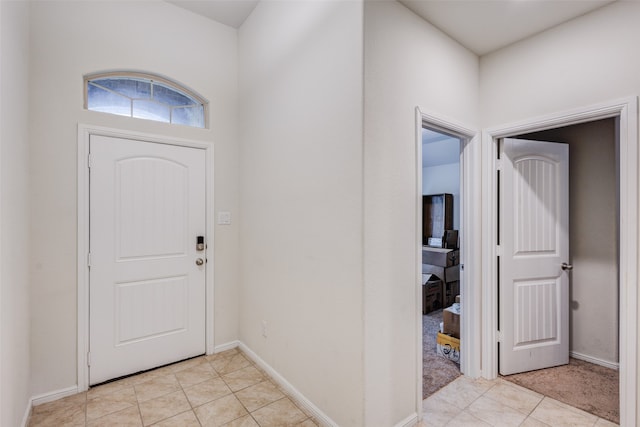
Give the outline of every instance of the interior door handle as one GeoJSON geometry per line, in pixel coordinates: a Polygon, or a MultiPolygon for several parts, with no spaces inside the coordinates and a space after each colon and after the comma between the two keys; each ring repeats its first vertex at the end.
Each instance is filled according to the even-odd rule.
{"type": "Polygon", "coordinates": [[[569,264],[565,262],[566,263],[562,263],[561,268],[566,271],[571,271],[573,269],[573,265],[569,264]]]}

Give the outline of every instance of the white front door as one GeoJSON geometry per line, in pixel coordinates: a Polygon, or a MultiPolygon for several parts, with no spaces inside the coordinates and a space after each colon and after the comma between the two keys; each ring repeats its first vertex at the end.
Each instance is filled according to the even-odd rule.
{"type": "Polygon", "coordinates": [[[205,353],[205,251],[197,248],[197,236],[205,236],[206,225],[205,184],[205,150],[194,148],[111,137],[90,135],[90,358],[89,383],[93,384],[205,353]],[[204,260],[200,266],[195,263],[198,259],[204,260]]]}
{"type": "Polygon", "coordinates": [[[567,364],[569,359],[569,266],[562,263],[569,263],[569,235],[568,212],[569,206],[568,145],[559,143],[506,139],[501,143],[501,153],[499,239],[499,325],[500,331],[499,372],[504,375],[567,364]]]}

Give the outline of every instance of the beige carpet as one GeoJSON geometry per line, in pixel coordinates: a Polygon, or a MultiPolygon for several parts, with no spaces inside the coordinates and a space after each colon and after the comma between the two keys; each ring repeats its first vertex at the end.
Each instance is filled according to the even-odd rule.
{"type": "Polygon", "coordinates": [[[459,365],[452,361],[437,355],[436,348],[436,338],[440,322],[442,322],[442,308],[423,316],[423,400],[460,376],[459,365]]]}
{"type": "Polygon", "coordinates": [[[506,376],[502,378],[544,395],[581,409],[597,416],[619,424],[619,378],[618,371],[583,361],[571,358],[569,365],[506,376]]]}

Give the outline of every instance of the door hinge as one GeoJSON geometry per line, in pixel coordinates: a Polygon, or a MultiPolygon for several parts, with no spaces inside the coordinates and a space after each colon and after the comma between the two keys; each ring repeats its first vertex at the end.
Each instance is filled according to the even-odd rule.
{"type": "Polygon", "coordinates": [[[504,255],[503,254],[502,246],[501,245],[497,245],[496,248],[496,256],[500,257],[500,256],[504,255]]]}
{"type": "Polygon", "coordinates": [[[93,157],[91,153],[89,153],[88,156],[88,167],[89,169],[92,168],[93,164],[93,157]]]}
{"type": "Polygon", "coordinates": [[[87,355],[87,366],[91,367],[91,352],[88,352],[87,355]]]}
{"type": "Polygon", "coordinates": [[[496,170],[501,170],[502,168],[502,159],[496,159],[495,163],[496,167],[496,170]]]}
{"type": "Polygon", "coordinates": [[[87,256],[87,266],[90,267],[91,267],[91,253],[89,252],[87,256]]]}
{"type": "Polygon", "coordinates": [[[496,338],[497,336],[497,342],[503,342],[503,335],[501,331],[497,331],[496,338]]]}

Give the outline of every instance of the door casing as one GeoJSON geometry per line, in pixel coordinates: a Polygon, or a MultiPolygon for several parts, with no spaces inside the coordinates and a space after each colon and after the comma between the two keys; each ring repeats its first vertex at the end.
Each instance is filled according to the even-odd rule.
{"type": "Polygon", "coordinates": [[[79,124],[78,129],[77,186],[77,216],[78,220],[77,237],[77,379],[77,392],[87,391],[89,383],[88,357],[89,345],[89,270],[88,263],[89,241],[89,170],[88,165],[90,135],[97,135],[129,139],[161,144],[167,144],[201,149],[205,150],[206,171],[205,184],[206,198],[205,202],[206,218],[207,246],[205,250],[205,255],[207,259],[205,291],[206,295],[205,322],[205,339],[206,353],[211,355],[214,351],[214,270],[215,262],[214,255],[213,196],[214,184],[213,180],[214,150],[213,144],[205,142],[136,132],[89,125],[79,124]]]}
{"type": "Polygon", "coordinates": [[[619,297],[620,371],[620,425],[636,425],[637,417],[638,356],[636,351],[638,327],[638,250],[640,237],[638,233],[638,189],[638,99],[635,96],[575,109],[487,129],[483,133],[483,162],[484,166],[482,192],[483,207],[482,294],[484,310],[482,316],[482,377],[489,379],[496,379],[498,370],[498,354],[497,349],[498,335],[497,254],[497,200],[496,167],[499,139],[509,137],[609,118],[617,118],[620,155],[619,181],[620,185],[620,293],[619,297]]]}
{"type": "Polygon", "coordinates": [[[464,214],[473,211],[474,207],[479,208],[481,189],[481,167],[480,135],[470,127],[439,116],[421,111],[419,106],[415,108],[416,131],[416,166],[415,243],[415,279],[416,345],[417,372],[416,377],[416,411],[420,420],[422,416],[422,384],[423,380],[422,363],[422,291],[421,287],[422,269],[422,215],[422,128],[426,127],[452,135],[461,140],[460,166],[461,180],[461,223],[460,246],[462,267],[461,272],[461,309],[465,314],[461,319],[461,338],[465,343],[461,356],[461,372],[473,378],[481,376],[481,339],[482,335],[480,317],[482,310],[481,301],[481,219],[480,215],[464,214]]]}

